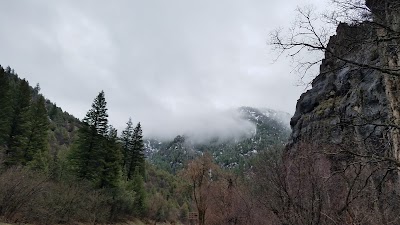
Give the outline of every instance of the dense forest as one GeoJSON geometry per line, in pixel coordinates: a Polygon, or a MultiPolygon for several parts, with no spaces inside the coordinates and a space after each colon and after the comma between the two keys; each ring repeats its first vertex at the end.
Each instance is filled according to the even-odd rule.
{"type": "Polygon", "coordinates": [[[143,139],[140,123],[133,129],[131,121],[121,137],[117,137],[117,131],[108,122],[107,105],[104,92],[100,92],[93,102],[92,107],[82,121],[78,120],[66,113],[41,95],[39,84],[33,89],[25,79],[21,79],[9,66],[6,69],[0,68],[1,90],[0,96],[1,112],[0,132],[1,162],[2,181],[3,185],[0,192],[2,196],[0,211],[6,221],[36,221],[40,223],[54,223],[87,220],[86,214],[93,215],[94,221],[112,221],[120,219],[124,215],[143,216],[145,211],[145,199],[144,184],[145,168],[143,139]],[[106,211],[99,214],[91,206],[106,211]]]}

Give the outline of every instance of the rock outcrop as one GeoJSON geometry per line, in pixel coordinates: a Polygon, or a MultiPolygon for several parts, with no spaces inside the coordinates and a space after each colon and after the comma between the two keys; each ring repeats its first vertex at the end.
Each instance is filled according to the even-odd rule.
{"type": "Polygon", "coordinates": [[[292,134],[285,152],[284,161],[286,166],[287,180],[290,192],[294,195],[301,189],[313,192],[316,186],[322,194],[310,198],[309,201],[316,201],[309,211],[314,211],[321,217],[324,221],[319,224],[367,224],[400,224],[400,179],[398,171],[400,167],[400,51],[400,0],[367,0],[366,4],[371,10],[373,17],[370,21],[355,25],[340,24],[337,29],[337,34],[330,39],[325,57],[320,67],[320,74],[312,81],[312,88],[302,95],[297,103],[296,111],[291,120],[292,134]],[[318,178],[318,185],[313,186],[313,176],[318,178]]]}

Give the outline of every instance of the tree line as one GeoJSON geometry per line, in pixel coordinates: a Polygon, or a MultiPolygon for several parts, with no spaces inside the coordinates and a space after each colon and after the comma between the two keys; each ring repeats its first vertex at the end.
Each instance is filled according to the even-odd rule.
{"type": "Polygon", "coordinates": [[[140,176],[144,179],[144,147],[141,126],[139,122],[133,130],[132,122],[130,118],[125,129],[119,139],[117,135],[117,130],[108,124],[107,103],[105,99],[105,95],[102,90],[94,100],[92,107],[87,113],[83,120],[84,126],[79,130],[77,142],[71,153],[70,158],[72,168],[80,178],[91,180],[99,187],[116,187],[121,178],[132,180],[136,176],[140,176]]]}
{"type": "MultiPolygon", "coordinates": [[[[54,156],[50,152],[49,138],[51,119],[50,112],[46,108],[46,100],[40,92],[39,84],[33,89],[25,79],[20,79],[11,67],[4,68],[0,66],[0,175],[8,176],[9,171],[18,170],[27,170],[44,177],[43,184],[48,182],[59,183],[77,182],[82,184],[88,182],[90,189],[94,191],[99,190],[104,196],[113,199],[103,203],[111,208],[107,220],[118,219],[119,214],[123,214],[140,216],[144,215],[146,208],[146,195],[144,187],[145,175],[145,163],[143,138],[141,124],[139,123],[134,127],[130,118],[126,128],[119,137],[117,131],[108,121],[107,105],[104,92],[100,92],[94,100],[91,108],[85,116],[77,133],[77,138],[68,150],[65,157],[54,156]],[[121,203],[121,199],[125,199],[125,203],[121,203]],[[129,195],[133,198],[125,198],[129,195]],[[125,210],[120,210],[121,206],[125,210]]],[[[18,207],[11,207],[13,200],[0,203],[0,218],[9,215],[18,215],[10,212],[18,211],[18,207]]],[[[8,196],[18,188],[12,185],[0,191],[0,197],[8,196]]],[[[35,189],[42,185],[37,184],[35,189]]],[[[13,183],[9,180],[4,182],[13,183]]]]}

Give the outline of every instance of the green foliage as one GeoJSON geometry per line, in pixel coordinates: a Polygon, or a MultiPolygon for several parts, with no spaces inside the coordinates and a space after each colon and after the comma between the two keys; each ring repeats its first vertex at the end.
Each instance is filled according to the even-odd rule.
{"type": "Polygon", "coordinates": [[[41,120],[44,116],[45,120],[44,123],[46,123],[46,110],[40,111],[41,115],[38,113],[34,113],[35,109],[40,108],[44,108],[44,101],[33,102],[30,87],[26,80],[18,80],[15,82],[11,79],[12,74],[6,74],[2,68],[0,71],[1,88],[0,95],[0,104],[3,110],[1,111],[0,128],[0,144],[5,150],[5,164],[8,168],[13,165],[24,165],[33,160],[33,152],[42,151],[47,144],[46,141],[40,141],[46,138],[47,127],[44,132],[32,132],[32,129],[37,125],[36,121],[41,120]]]}
{"type": "MultiPolygon", "coordinates": [[[[279,145],[283,146],[286,142],[290,132],[289,128],[277,119],[272,116],[268,116],[261,110],[249,107],[240,108],[243,118],[254,124],[255,128],[255,132],[249,137],[226,139],[215,138],[201,143],[192,143],[190,137],[178,136],[173,140],[169,142],[161,144],[156,147],[158,151],[150,154],[149,158],[152,163],[163,169],[175,174],[184,167],[187,162],[194,159],[202,153],[209,152],[218,164],[224,168],[229,169],[238,174],[242,174],[253,166],[251,163],[253,159],[260,152],[266,149],[270,149],[279,145]]],[[[148,143],[158,143],[156,140],[148,143]]]]}
{"type": "Polygon", "coordinates": [[[9,135],[11,128],[11,123],[12,109],[13,111],[12,104],[12,94],[8,75],[7,75],[4,70],[0,65],[0,121],[0,146],[4,147],[9,137],[9,135]]]}
{"type": "Polygon", "coordinates": [[[100,158],[101,142],[102,138],[97,134],[92,132],[92,130],[85,124],[78,132],[78,138],[75,145],[72,146],[71,151],[69,158],[72,170],[76,173],[78,177],[89,180],[93,181],[98,179],[98,169],[100,158]]]}
{"type": "Polygon", "coordinates": [[[147,192],[147,206],[148,208],[147,213],[147,217],[154,220],[159,221],[173,221],[177,220],[181,217],[182,213],[182,209],[190,205],[191,194],[188,183],[182,179],[178,176],[172,174],[164,170],[159,169],[152,165],[147,164],[146,169],[148,179],[145,184],[147,192]]]}
{"type": "Polygon", "coordinates": [[[146,204],[146,193],[144,188],[144,184],[143,177],[140,173],[140,171],[138,167],[137,169],[136,167],[134,176],[132,182],[133,186],[132,188],[135,193],[134,210],[135,215],[142,217],[145,215],[147,207],[146,204]]]}
{"type": "Polygon", "coordinates": [[[50,119],[48,141],[49,147],[49,151],[52,158],[55,158],[60,151],[64,151],[68,150],[71,146],[77,139],[78,134],[78,130],[81,126],[82,128],[82,124],[79,120],[65,112],[63,112],[61,108],[56,105],[48,100],[46,100],[46,108],[48,112],[48,116],[50,119]]]}
{"type": "Polygon", "coordinates": [[[108,131],[108,124],[107,103],[105,99],[105,95],[103,90],[96,97],[92,104],[92,108],[88,111],[83,121],[85,123],[91,128],[92,132],[105,137],[108,131]]]}
{"type": "Polygon", "coordinates": [[[29,139],[29,129],[31,125],[30,111],[31,95],[29,84],[26,80],[21,80],[18,86],[15,100],[13,104],[14,108],[11,120],[11,128],[8,139],[7,144],[5,164],[9,167],[13,165],[24,164],[28,161],[25,158],[26,151],[29,139]]]}
{"type": "Polygon", "coordinates": [[[27,81],[19,79],[10,67],[4,70],[0,65],[0,182],[0,218],[5,218],[10,221],[29,222],[35,224],[48,224],[82,222],[93,223],[102,223],[116,221],[134,215],[144,217],[147,213],[147,194],[144,181],[145,173],[144,147],[141,127],[139,123],[134,130],[131,125],[128,134],[130,147],[129,151],[123,151],[124,145],[120,143],[117,137],[117,130],[108,124],[106,103],[103,91],[97,96],[82,123],[39,94],[40,88],[38,84],[35,88],[30,87],[27,81]],[[123,179],[122,173],[124,164],[128,169],[128,161],[131,175],[131,180],[123,179]],[[14,165],[22,166],[17,169],[14,165]]]}
{"type": "Polygon", "coordinates": [[[137,173],[141,175],[144,180],[145,174],[145,164],[144,151],[144,147],[142,131],[140,123],[138,123],[133,132],[132,139],[132,150],[131,155],[128,155],[129,159],[128,172],[128,179],[132,179],[133,175],[137,173]]]}
{"type": "Polygon", "coordinates": [[[22,80],[17,77],[9,67],[4,71],[0,66],[0,108],[2,109],[0,113],[0,146],[2,146],[4,158],[4,163],[6,167],[10,167],[14,165],[29,165],[36,169],[47,170],[48,166],[48,131],[49,121],[47,115],[47,110],[45,106],[45,100],[43,96],[39,94],[40,88],[38,84],[35,89],[31,88],[26,80],[22,80]]]}
{"type": "Polygon", "coordinates": [[[127,126],[124,131],[123,131],[121,136],[123,155],[123,163],[124,175],[127,176],[130,168],[132,153],[133,155],[133,134],[134,130],[133,125],[131,118],[130,117],[127,123],[127,126]]]}
{"type": "Polygon", "coordinates": [[[109,202],[111,206],[110,219],[111,221],[115,221],[118,218],[125,217],[123,216],[129,215],[133,215],[134,213],[134,208],[135,198],[136,194],[132,187],[132,181],[126,181],[122,180],[117,188],[110,189],[110,194],[112,197],[109,202]]]}
{"type": "Polygon", "coordinates": [[[48,170],[49,153],[48,148],[48,135],[49,121],[47,115],[47,111],[45,107],[45,100],[43,96],[39,95],[34,100],[31,106],[31,116],[32,120],[30,124],[29,135],[27,147],[24,158],[28,162],[30,162],[30,166],[35,169],[48,170]]]}
{"type": "Polygon", "coordinates": [[[100,187],[114,188],[117,187],[121,179],[122,171],[121,167],[122,163],[122,156],[120,147],[117,143],[117,130],[110,126],[108,136],[106,137],[105,144],[102,149],[103,149],[102,158],[101,162],[103,165],[101,166],[102,170],[102,173],[100,177],[100,187]]]}
{"type": "Polygon", "coordinates": [[[127,179],[129,180],[133,179],[134,175],[137,169],[141,175],[144,180],[145,176],[145,166],[144,149],[144,145],[142,131],[140,123],[139,122],[135,128],[133,128],[131,119],[128,120],[127,126],[123,132],[121,137],[123,154],[124,158],[123,159],[123,163],[124,173],[127,179]]]}
{"type": "Polygon", "coordinates": [[[84,126],[79,130],[77,144],[72,150],[70,157],[70,161],[73,169],[80,178],[86,179],[91,181],[99,187],[105,187],[112,188],[117,186],[120,178],[121,168],[121,152],[119,147],[117,144],[117,131],[108,125],[108,116],[104,93],[102,90],[95,99],[90,110],[89,110],[84,119],[84,126]]]}
{"type": "MultiPolygon", "coordinates": [[[[183,169],[186,162],[195,158],[199,156],[199,152],[194,151],[192,150],[196,148],[194,146],[190,146],[186,141],[186,137],[178,135],[174,140],[166,144],[160,146],[160,150],[158,152],[151,156],[151,161],[160,168],[169,172],[173,174],[177,174],[181,169],[183,169]]],[[[201,152],[204,149],[200,149],[201,152]]]]}

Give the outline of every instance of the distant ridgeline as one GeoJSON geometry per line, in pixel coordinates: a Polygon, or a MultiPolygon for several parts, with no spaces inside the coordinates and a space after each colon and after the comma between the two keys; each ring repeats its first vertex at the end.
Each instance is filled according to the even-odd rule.
{"type": "Polygon", "coordinates": [[[186,162],[195,158],[204,152],[208,152],[212,154],[217,163],[223,167],[240,171],[244,171],[251,166],[251,161],[258,152],[277,147],[282,147],[287,142],[290,132],[289,124],[290,116],[288,113],[280,112],[269,109],[258,109],[250,107],[240,107],[238,110],[242,118],[249,121],[255,125],[255,129],[249,137],[225,139],[223,140],[217,137],[213,138],[208,141],[201,143],[197,143],[191,140],[191,136],[179,135],[171,141],[160,141],[153,139],[145,140],[146,154],[148,159],[154,164],[170,172],[175,173],[184,167],[186,162]]]}
{"type": "Polygon", "coordinates": [[[10,67],[4,68],[0,66],[0,153],[5,165],[10,166],[18,164],[26,165],[29,164],[35,167],[46,167],[47,157],[56,157],[60,150],[68,148],[72,143],[76,136],[76,132],[81,125],[79,120],[67,113],[63,111],[53,103],[46,99],[40,93],[40,88],[38,84],[32,89],[27,80],[19,78],[17,74],[10,67]],[[50,154],[44,154],[49,149],[50,154]]]}

